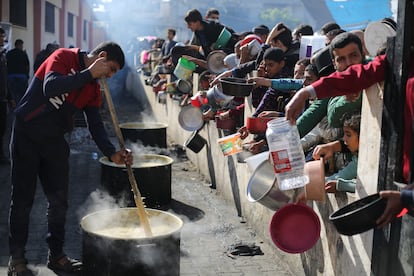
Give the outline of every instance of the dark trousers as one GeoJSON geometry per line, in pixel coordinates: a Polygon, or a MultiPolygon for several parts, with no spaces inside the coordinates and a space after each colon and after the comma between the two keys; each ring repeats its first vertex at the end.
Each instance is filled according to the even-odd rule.
{"type": "Polygon", "coordinates": [[[3,101],[0,101],[0,156],[6,155],[4,153],[5,144],[4,146],[3,144],[4,138],[5,132],[6,134],[7,120],[7,102],[3,101]]]}
{"type": "Polygon", "coordinates": [[[35,134],[21,131],[14,128],[12,134],[11,147],[12,169],[11,173],[12,193],[12,199],[10,207],[10,216],[9,221],[10,225],[9,244],[10,255],[14,258],[23,258],[28,237],[28,231],[30,212],[32,208],[37,182],[37,178],[39,177],[42,188],[48,202],[48,209],[47,213],[48,225],[48,232],[46,240],[52,255],[57,255],[63,252],[65,229],[66,214],[68,206],[68,195],[69,147],[64,137],[51,139],[39,140],[33,137],[35,134]]]}
{"type": "Polygon", "coordinates": [[[26,90],[28,86],[28,80],[27,76],[23,75],[24,74],[18,75],[14,74],[14,75],[8,77],[8,87],[16,103],[18,103],[26,91],[26,90]]]}

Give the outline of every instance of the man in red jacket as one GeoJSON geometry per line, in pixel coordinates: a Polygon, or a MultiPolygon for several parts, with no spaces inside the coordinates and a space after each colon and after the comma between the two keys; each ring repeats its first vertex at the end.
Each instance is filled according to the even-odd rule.
{"type": "MultiPolygon", "coordinates": [[[[360,64],[351,66],[346,70],[342,72],[336,72],[328,76],[317,81],[310,85],[299,90],[291,100],[286,107],[286,117],[291,123],[295,123],[302,110],[307,99],[312,98],[322,98],[342,95],[346,95],[351,100],[357,97],[360,91],[372,85],[385,79],[385,72],[387,65],[387,61],[385,55],[376,57],[372,62],[365,65],[360,64]]],[[[412,146],[414,114],[414,60],[411,64],[409,75],[406,86],[406,93],[404,105],[404,118],[403,157],[403,174],[405,182],[410,184],[413,180],[412,169],[410,166],[410,156],[413,149],[412,146]]],[[[407,188],[401,191],[384,191],[380,192],[382,197],[388,198],[388,202],[387,207],[384,213],[377,221],[378,226],[382,227],[391,222],[404,206],[410,209],[414,208],[414,192],[409,185],[407,188]]]]}
{"type": "Polygon", "coordinates": [[[72,129],[74,114],[81,109],[86,115],[89,130],[95,142],[102,153],[112,161],[118,164],[132,164],[132,156],[130,152],[124,151],[117,151],[109,139],[104,127],[99,111],[102,99],[98,79],[111,77],[124,66],[125,62],[123,51],[116,43],[107,42],[99,45],[89,54],[76,48],[69,49],[61,48],[52,53],[41,65],[37,71],[28,88],[15,110],[15,119],[10,147],[12,160],[11,177],[12,191],[9,224],[9,246],[10,256],[8,276],[33,276],[33,272],[28,268],[25,256],[26,243],[28,238],[30,213],[33,203],[38,178],[48,202],[48,231],[46,239],[49,247],[48,267],[57,273],[68,273],[79,271],[82,266],[81,262],[67,257],[63,249],[64,243],[66,214],[68,207],[69,163],[70,148],[63,135],[72,129]]]}

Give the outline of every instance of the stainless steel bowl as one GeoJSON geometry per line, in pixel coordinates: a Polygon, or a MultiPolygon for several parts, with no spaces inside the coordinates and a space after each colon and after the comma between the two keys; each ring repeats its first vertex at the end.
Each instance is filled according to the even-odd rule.
{"type": "Polygon", "coordinates": [[[278,183],[272,166],[268,160],[264,160],[264,161],[260,163],[253,173],[249,181],[247,188],[247,197],[250,202],[257,202],[272,210],[276,210],[282,207],[288,203],[293,201],[295,190],[285,190],[283,191],[279,189],[278,183]]]}

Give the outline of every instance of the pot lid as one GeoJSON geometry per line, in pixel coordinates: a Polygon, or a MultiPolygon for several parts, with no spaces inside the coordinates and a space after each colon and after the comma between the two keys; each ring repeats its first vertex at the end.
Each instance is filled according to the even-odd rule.
{"type": "Polygon", "coordinates": [[[295,204],[291,203],[284,206],[277,211],[273,216],[270,225],[270,233],[272,240],[277,247],[283,251],[289,253],[301,253],[306,251],[313,247],[320,238],[320,222],[319,218],[313,209],[304,204],[295,204]]]}
{"type": "Polygon", "coordinates": [[[188,131],[193,131],[198,130],[203,126],[204,122],[202,117],[202,113],[200,109],[191,105],[186,105],[188,106],[183,107],[180,112],[178,118],[179,123],[183,129],[187,130],[188,131]]]}
{"type": "Polygon", "coordinates": [[[227,69],[224,63],[224,58],[225,58],[227,54],[223,51],[219,50],[217,51],[213,51],[208,55],[206,60],[207,64],[207,67],[210,72],[214,74],[220,74],[225,71],[227,69]]]}
{"type": "Polygon", "coordinates": [[[387,37],[391,37],[396,35],[396,31],[388,24],[381,22],[370,22],[372,23],[368,24],[364,33],[364,38],[366,47],[369,52],[370,56],[376,56],[377,50],[381,47],[387,42],[387,37]]]}

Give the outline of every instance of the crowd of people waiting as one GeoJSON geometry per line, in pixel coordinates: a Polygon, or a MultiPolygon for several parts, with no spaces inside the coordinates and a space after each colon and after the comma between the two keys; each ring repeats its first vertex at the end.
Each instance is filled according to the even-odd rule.
{"type": "MultiPolygon", "coordinates": [[[[326,163],[326,178],[325,189],[327,193],[348,192],[354,193],[356,186],[361,106],[362,102],[361,89],[354,89],[351,95],[344,96],[339,92],[335,94],[326,93],[323,97],[302,97],[300,107],[295,109],[295,115],[286,114],[285,111],[293,97],[297,97],[297,91],[309,91],[304,89],[320,79],[333,73],[346,72],[352,66],[365,66],[378,57],[385,57],[385,44],[377,49],[377,53],[369,53],[365,44],[363,30],[345,31],[336,22],[329,22],[322,26],[319,32],[315,33],[311,25],[305,24],[298,25],[292,30],[282,22],[270,29],[264,25],[259,25],[244,33],[237,33],[231,28],[220,23],[218,10],[213,9],[208,11],[204,19],[197,9],[189,10],[184,18],[194,37],[186,43],[176,41],[168,53],[163,50],[158,67],[169,68],[170,74],[178,64],[181,57],[196,64],[194,72],[200,74],[197,95],[178,95],[185,101],[203,109],[204,120],[223,119],[230,118],[237,122],[232,132],[240,132],[242,139],[253,138],[243,144],[254,154],[268,150],[265,134],[257,134],[250,136],[244,122],[245,98],[235,97],[228,101],[219,102],[207,95],[213,90],[221,90],[220,81],[224,77],[243,78],[256,83],[250,95],[254,109],[253,117],[286,117],[297,125],[307,161],[323,157],[326,163]],[[325,36],[325,46],[313,52],[311,56],[300,58],[301,36],[312,36],[316,34],[325,36]],[[224,52],[223,63],[224,67],[218,74],[209,68],[208,60],[210,55],[218,51],[224,52]],[[224,27],[231,35],[226,44],[217,47],[216,42],[224,27]],[[261,48],[257,51],[252,51],[251,41],[258,41],[261,48]]],[[[166,79],[155,69],[146,83],[158,87],[162,90],[169,86],[166,79]]],[[[381,22],[390,25],[396,31],[396,22],[390,18],[384,18],[381,22]]],[[[171,80],[175,81],[176,77],[172,73],[171,80]]],[[[380,223],[389,222],[382,218],[380,223]]],[[[168,39],[172,40],[169,34],[168,39]]]]}

